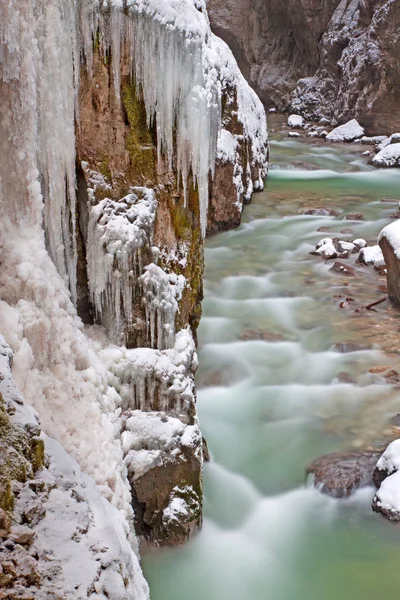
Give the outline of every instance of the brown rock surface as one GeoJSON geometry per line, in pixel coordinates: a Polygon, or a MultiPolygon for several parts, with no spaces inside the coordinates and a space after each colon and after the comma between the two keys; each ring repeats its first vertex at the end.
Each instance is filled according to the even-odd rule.
{"type": "Polygon", "coordinates": [[[391,301],[400,306],[400,261],[396,256],[395,251],[386,237],[382,237],[379,242],[385,260],[385,264],[387,269],[387,273],[388,295],[391,301]]]}
{"type": "Polygon", "coordinates": [[[216,34],[221,36],[231,47],[244,74],[267,106],[275,106],[282,111],[290,106],[295,112],[299,111],[308,118],[327,118],[334,122],[345,122],[351,118],[357,118],[370,134],[389,134],[400,129],[400,64],[398,60],[400,49],[400,3],[392,0],[290,0],[286,2],[258,0],[209,0],[208,5],[211,24],[216,34]]]}
{"type": "Polygon", "coordinates": [[[367,451],[356,451],[352,452],[339,452],[320,457],[311,463],[306,470],[307,475],[312,474],[314,477],[314,485],[323,493],[331,496],[340,498],[349,496],[358,488],[372,484],[373,480],[373,473],[377,462],[381,455],[381,452],[367,451]]]}

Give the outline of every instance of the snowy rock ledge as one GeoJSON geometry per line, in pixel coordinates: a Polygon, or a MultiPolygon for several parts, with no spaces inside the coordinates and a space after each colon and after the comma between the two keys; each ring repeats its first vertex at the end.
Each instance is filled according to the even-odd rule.
{"type": "Polygon", "coordinates": [[[149,591],[139,565],[136,540],[123,514],[103,497],[92,479],[82,473],[76,461],[70,457],[59,443],[41,434],[37,415],[23,400],[15,387],[11,373],[13,355],[4,338],[0,336],[0,517],[2,530],[0,537],[0,596],[7,598],[63,599],[74,600],[108,598],[112,600],[149,600],[149,591]]]}
{"type": "Polygon", "coordinates": [[[332,130],[326,137],[327,140],[333,142],[351,142],[355,140],[364,136],[365,132],[364,128],[360,126],[357,120],[354,119],[332,130]]]}

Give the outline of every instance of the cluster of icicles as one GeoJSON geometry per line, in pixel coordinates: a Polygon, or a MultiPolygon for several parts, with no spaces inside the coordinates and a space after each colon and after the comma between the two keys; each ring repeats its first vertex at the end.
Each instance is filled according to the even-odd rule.
{"type": "MultiPolygon", "coordinates": [[[[27,218],[41,224],[43,204],[47,246],[58,271],[68,284],[74,301],[76,297],[76,271],[77,257],[75,237],[75,117],[79,122],[78,99],[80,64],[84,65],[90,75],[92,70],[94,40],[99,38],[101,53],[111,52],[115,94],[120,95],[120,63],[123,50],[128,49],[133,78],[143,91],[149,124],[157,122],[158,154],[166,153],[171,163],[174,155],[184,188],[191,170],[199,190],[202,229],[205,234],[208,199],[208,177],[213,170],[220,119],[220,93],[218,85],[211,85],[203,71],[203,44],[206,31],[199,26],[199,19],[192,32],[173,23],[176,2],[145,0],[126,1],[112,0],[101,2],[94,0],[32,0],[26,3],[19,0],[0,2],[0,85],[5,87],[4,101],[0,109],[0,139],[12,140],[19,163],[19,170],[26,175],[20,185],[27,218]],[[153,15],[158,5],[161,17],[153,15]]],[[[13,177],[2,177],[3,212],[16,223],[21,217],[21,208],[13,205],[16,189],[7,190],[7,181],[12,183],[13,177]]],[[[15,170],[15,164],[7,164],[7,157],[3,164],[5,175],[15,170]]],[[[196,12],[193,0],[184,0],[196,12]]]]}

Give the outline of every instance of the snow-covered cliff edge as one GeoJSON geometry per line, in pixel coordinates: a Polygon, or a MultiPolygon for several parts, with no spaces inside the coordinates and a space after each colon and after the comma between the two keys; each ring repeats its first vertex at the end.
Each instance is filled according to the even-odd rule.
{"type": "MultiPolygon", "coordinates": [[[[197,365],[195,346],[196,330],[201,314],[204,234],[209,230],[238,225],[243,201],[249,201],[253,189],[261,188],[266,175],[268,146],[265,114],[259,100],[244,81],[227,47],[211,34],[203,0],[66,1],[12,0],[0,5],[0,138],[4,151],[0,165],[0,330],[14,353],[14,379],[25,400],[38,411],[44,432],[61,443],[130,527],[152,544],[182,543],[200,523],[202,508],[202,440],[196,417],[194,375],[197,365]],[[229,187],[218,186],[218,173],[223,172],[229,187]]],[[[123,597],[132,598],[127,581],[123,597]]]]}

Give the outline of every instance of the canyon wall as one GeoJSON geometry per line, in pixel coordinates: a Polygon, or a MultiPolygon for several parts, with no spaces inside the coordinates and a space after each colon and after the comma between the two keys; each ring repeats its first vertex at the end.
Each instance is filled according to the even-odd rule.
{"type": "Polygon", "coordinates": [[[267,107],[296,111],[311,119],[327,118],[335,124],[357,118],[370,134],[389,134],[400,129],[400,87],[399,83],[400,21],[400,6],[397,0],[290,0],[286,2],[254,0],[208,0],[208,7],[213,30],[229,44],[245,75],[267,107]]]}
{"type": "MultiPolygon", "coordinates": [[[[114,506],[119,519],[111,519],[116,537],[122,536],[135,548],[135,531],[144,543],[157,546],[183,543],[202,522],[203,443],[197,419],[194,375],[197,367],[196,332],[201,315],[204,236],[209,233],[239,225],[243,203],[250,201],[253,190],[262,189],[267,172],[268,149],[265,110],[241,74],[227,45],[211,33],[204,0],[87,0],[82,2],[33,0],[25,4],[12,0],[0,6],[0,140],[7,151],[0,165],[0,326],[20,399],[37,410],[35,436],[47,440],[41,430],[62,444],[62,461],[54,441],[46,442],[47,459],[30,470],[27,480],[61,476],[60,472],[79,469],[76,496],[86,473],[111,512],[114,506]]],[[[109,598],[142,598],[148,591],[136,568],[136,552],[107,563],[108,572],[87,582],[87,595],[107,592],[109,598]],[[124,590],[111,584],[117,570],[122,577],[124,590]]],[[[68,591],[60,575],[60,597],[79,598],[79,591],[68,591]]],[[[99,500],[91,500],[82,519],[91,519],[99,500]]],[[[3,508],[17,525],[18,515],[10,503],[3,508]]],[[[11,441],[0,434],[0,442],[13,450],[11,441]]],[[[15,477],[0,492],[6,494],[15,477]]],[[[86,541],[85,527],[79,534],[86,541]]]]}

